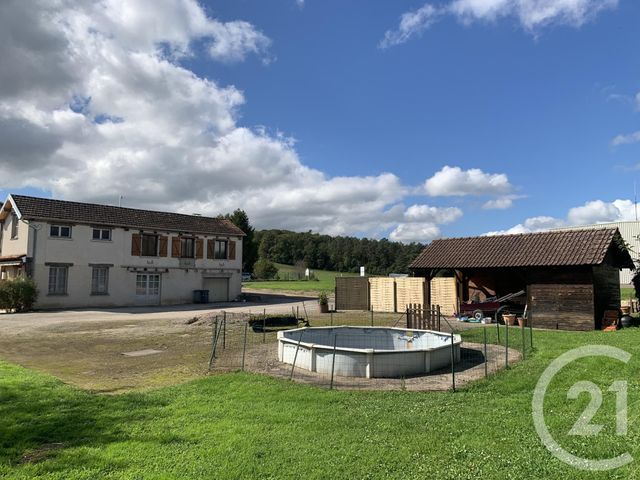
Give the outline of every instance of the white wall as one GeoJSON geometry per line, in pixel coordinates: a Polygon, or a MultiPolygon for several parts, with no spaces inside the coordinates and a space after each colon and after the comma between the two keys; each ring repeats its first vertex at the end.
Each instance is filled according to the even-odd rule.
{"type": "MultiPolygon", "coordinates": [[[[143,274],[143,268],[149,273],[161,273],[161,305],[191,303],[193,290],[203,288],[203,277],[208,276],[229,276],[230,301],[241,294],[242,237],[229,237],[229,240],[236,241],[236,260],[195,259],[195,268],[180,268],[180,259],[171,257],[171,237],[178,234],[164,231],[150,232],[168,236],[168,257],[132,257],[131,252],[132,235],[140,230],[112,229],[112,241],[92,241],[92,227],[85,225],[73,225],[71,239],[49,237],[50,224],[37,222],[40,227],[37,236],[35,254],[34,277],[40,291],[37,307],[42,308],[94,307],[105,306],[126,306],[135,305],[138,299],[135,294],[136,270],[143,274]],[[48,295],[49,263],[63,263],[74,264],[69,267],[67,295],[48,295]],[[91,264],[110,264],[109,273],[109,295],[91,295],[92,268],[91,264]]],[[[215,237],[199,235],[205,242],[204,255],[206,258],[206,240],[215,237]]]]}
{"type": "Polygon", "coordinates": [[[11,231],[12,219],[10,214],[2,224],[2,242],[0,251],[2,256],[23,255],[27,254],[29,231],[28,225],[20,221],[18,223],[18,235],[16,239],[11,239],[11,231]]]}

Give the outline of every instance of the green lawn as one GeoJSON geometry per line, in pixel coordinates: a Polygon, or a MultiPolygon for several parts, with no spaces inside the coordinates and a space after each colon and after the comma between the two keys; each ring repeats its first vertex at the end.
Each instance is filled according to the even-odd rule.
{"type": "MultiPolygon", "coordinates": [[[[313,280],[289,281],[285,280],[271,281],[256,281],[246,282],[242,284],[248,288],[256,289],[317,293],[323,291],[331,293],[335,290],[335,276],[355,276],[358,274],[319,270],[313,270],[317,280],[313,280]]],[[[286,275],[287,272],[295,272],[294,267],[290,265],[280,264],[276,264],[280,273],[286,275]]]]}
{"type": "Polygon", "coordinates": [[[635,296],[635,292],[634,288],[630,287],[621,287],[621,299],[624,300],[628,300],[636,298],[635,296]]]}
{"type": "MultiPolygon", "coordinates": [[[[640,427],[638,423],[640,364],[640,329],[629,329],[614,333],[535,332],[536,354],[508,370],[456,393],[360,392],[331,391],[251,374],[236,373],[205,378],[182,385],[143,393],[98,395],[74,389],[49,376],[0,362],[0,478],[96,479],[101,478],[149,479],[154,478],[435,478],[439,479],[504,478],[639,478],[636,463],[613,472],[597,473],[575,470],[552,457],[537,438],[531,419],[531,396],[538,377],[551,360],[570,348],[590,344],[616,345],[635,355],[627,365],[601,358],[584,359],[566,367],[552,383],[545,402],[549,428],[562,445],[575,454],[603,459],[627,451],[640,459],[640,427]],[[588,395],[567,401],[567,389],[577,380],[593,380],[604,392],[604,403],[592,422],[606,425],[598,438],[572,437],[565,435],[588,403],[588,395]],[[616,437],[613,416],[614,394],[606,391],[614,379],[629,381],[629,435],[616,437]]],[[[479,330],[464,333],[477,338],[479,330]]]]}

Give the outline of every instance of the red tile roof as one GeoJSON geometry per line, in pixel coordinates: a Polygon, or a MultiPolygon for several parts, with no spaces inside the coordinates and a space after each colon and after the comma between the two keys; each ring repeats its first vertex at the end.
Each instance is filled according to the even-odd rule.
{"type": "Polygon", "coordinates": [[[425,248],[409,267],[413,269],[430,269],[499,268],[510,267],[598,265],[603,263],[609,250],[613,249],[616,266],[620,268],[635,268],[627,249],[619,246],[624,243],[620,234],[616,228],[606,229],[556,231],[539,233],[458,238],[435,240],[425,248]]]}
{"type": "Polygon", "coordinates": [[[227,219],[144,210],[114,206],[49,199],[19,195],[11,195],[23,218],[29,219],[121,227],[149,230],[162,230],[191,233],[243,236],[243,231],[227,219]]]}

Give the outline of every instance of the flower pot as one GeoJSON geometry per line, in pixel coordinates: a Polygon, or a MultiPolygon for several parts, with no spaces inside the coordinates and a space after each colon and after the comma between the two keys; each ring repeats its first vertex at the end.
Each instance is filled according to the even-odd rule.
{"type": "Polygon", "coordinates": [[[320,313],[328,313],[329,311],[329,307],[328,303],[319,303],[320,313]]]}
{"type": "Polygon", "coordinates": [[[525,319],[522,317],[517,317],[517,322],[519,327],[522,328],[525,326],[525,319]]]}
{"type": "Polygon", "coordinates": [[[514,314],[503,314],[502,317],[505,324],[505,325],[510,326],[511,326],[515,325],[516,317],[516,315],[514,314]]]}

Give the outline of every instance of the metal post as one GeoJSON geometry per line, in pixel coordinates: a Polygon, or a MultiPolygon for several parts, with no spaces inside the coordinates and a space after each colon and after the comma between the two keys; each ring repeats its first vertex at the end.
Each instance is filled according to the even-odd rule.
{"type": "Polygon", "coordinates": [[[243,346],[242,365],[242,371],[246,370],[245,369],[245,363],[246,349],[247,339],[248,325],[248,321],[245,321],[244,336],[243,346]]]}
{"type": "Polygon", "coordinates": [[[297,305],[296,308],[296,317],[297,319],[301,318],[299,316],[299,305],[297,305]]]}
{"type": "Polygon", "coordinates": [[[223,349],[226,349],[226,312],[227,311],[223,312],[223,349]]]}
{"type": "Polygon", "coordinates": [[[335,358],[336,354],[337,338],[337,334],[334,334],[334,339],[333,352],[332,363],[331,374],[330,389],[334,388],[333,387],[334,378],[335,358]]]}
{"type": "Polygon", "coordinates": [[[371,313],[371,327],[375,326],[374,325],[374,313],[372,308],[371,313]]]}
{"type": "Polygon", "coordinates": [[[534,346],[533,343],[533,337],[532,324],[532,320],[527,319],[529,325],[530,335],[530,345],[532,351],[534,346]]]}
{"type": "Polygon", "coordinates": [[[333,326],[333,311],[331,311],[330,314],[330,325],[333,326]]]}
{"type": "Polygon", "coordinates": [[[216,315],[215,320],[212,324],[213,329],[212,332],[212,348],[208,364],[209,368],[209,370],[211,370],[214,358],[215,358],[215,354],[217,341],[217,333],[218,329],[217,328],[218,318],[216,315]]]}
{"type": "Polygon", "coordinates": [[[497,335],[497,343],[500,344],[500,333],[499,322],[498,315],[497,312],[495,316],[496,321],[497,335]]]}
{"type": "Polygon", "coordinates": [[[505,320],[505,368],[508,368],[508,355],[509,335],[509,326],[507,322],[505,320]]]}
{"type": "Polygon", "coordinates": [[[436,306],[437,318],[437,330],[440,331],[441,331],[441,309],[439,305],[436,306]]]}
{"type": "Polygon", "coordinates": [[[263,311],[263,343],[266,343],[266,307],[263,311]]]}
{"type": "Polygon", "coordinates": [[[452,330],[451,335],[451,362],[452,384],[452,389],[454,393],[456,389],[455,386],[455,364],[454,343],[454,334],[452,330]]]}
{"type": "Polygon", "coordinates": [[[484,360],[485,378],[488,377],[488,368],[487,347],[487,331],[486,326],[484,329],[483,327],[484,345],[484,360]]]}
{"type": "Polygon", "coordinates": [[[292,365],[290,376],[290,380],[292,380],[297,359],[300,344],[305,330],[303,329],[300,334],[299,340],[297,344],[293,362],[292,365]]]}
{"type": "Polygon", "coordinates": [[[522,322],[523,320],[523,324],[521,328],[522,344],[522,359],[525,360],[526,358],[526,354],[525,335],[525,326],[524,321],[525,323],[525,319],[523,316],[522,322]]]}

